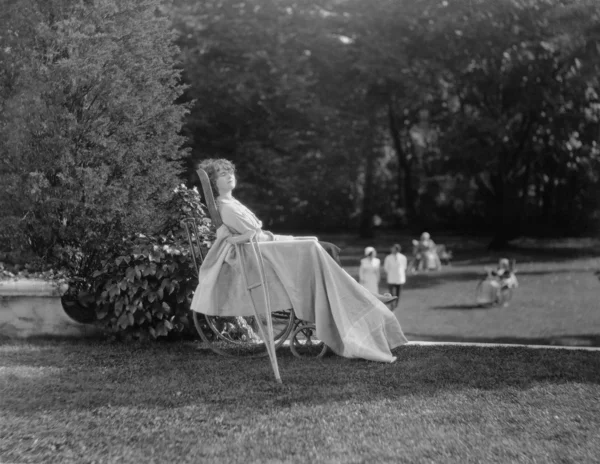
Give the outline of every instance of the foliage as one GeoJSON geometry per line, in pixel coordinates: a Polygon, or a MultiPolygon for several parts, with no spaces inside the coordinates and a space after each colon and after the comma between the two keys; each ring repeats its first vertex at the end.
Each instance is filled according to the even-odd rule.
{"type": "Polygon", "coordinates": [[[196,266],[185,229],[194,220],[198,234],[194,244],[195,248],[209,246],[214,239],[214,229],[205,208],[200,202],[198,191],[181,185],[174,189],[172,197],[168,203],[172,213],[170,218],[163,226],[161,234],[155,235],[138,234],[122,241],[102,264],[101,268],[93,273],[90,292],[72,289],[79,304],[95,309],[97,322],[108,331],[140,338],[151,337],[156,338],[178,333],[188,329],[193,330],[189,317],[191,299],[198,283],[196,266]]]}
{"type": "Polygon", "coordinates": [[[533,230],[536,222],[555,228],[560,225],[563,233],[575,233],[590,224],[582,220],[582,211],[599,208],[581,201],[590,194],[590,187],[598,182],[599,151],[595,146],[597,136],[596,107],[600,82],[588,71],[598,67],[600,54],[587,52],[597,41],[594,31],[595,18],[600,14],[597,4],[582,2],[565,2],[560,7],[546,2],[521,3],[504,0],[478,10],[465,3],[457,2],[452,15],[437,20],[429,29],[429,40],[424,40],[422,46],[424,59],[438,61],[442,66],[440,73],[440,98],[445,100],[445,109],[436,114],[443,128],[441,155],[447,158],[440,166],[476,179],[479,189],[479,198],[485,201],[485,217],[497,231],[497,242],[502,243],[525,230],[533,230]],[[448,44],[441,57],[439,43],[442,39],[448,44]],[[560,217],[560,223],[547,215],[552,210],[551,216],[560,217]],[[455,28],[455,33],[450,35],[449,27],[455,28]],[[527,216],[534,220],[527,224],[527,216]]]}
{"type": "Polygon", "coordinates": [[[169,211],[169,215],[162,227],[163,233],[172,233],[177,239],[187,239],[187,234],[186,229],[190,230],[191,223],[193,222],[198,232],[199,246],[205,247],[209,247],[216,237],[216,231],[208,214],[206,206],[202,203],[200,195],[196,187],[189,188],[182,184],[173,189],[173,194],[165,206],[165,210],[169,211]]]}
{"type": "Polygon", "coordinates": [[[348,211],[356,208],[356,182],[358,166],[353,161],[361,155],[357,149],[348,150],[349,145],[360,146],[354,133],[349,131],[344,114],[354,115],[330,104],[334,93],[336,103],[348,97],[341,89],[352,88],[348,82],[344,87],[344,77],[330,74],[336,60],[348,60],[341,52],[343,45],[336,37],[331,37],[317,6],[289,1],[209,2],[193,2],[177,0],[172,11],[173,22],[181,33],[178,42],[182,50],[183,77],[189,86],[186,97],[197,101],[184,126],[194,160],[210,157],[227,157],[236,163],[241,180],[238,193],[257,213],[267,227],[280,226],[303,228],[310,224],[342,228],[350,224],[348,211]]]}
{"type": "Polygon", "coordinates": [[[8,266],[1,262],[0,263],[0,280],[40,279],[48,281],[54,284],[59,285],[66,283],[68,278],[64,271],[58,271],[53,269],[39,270],[35,263],[33,264],[25,264],[22,269],[20,265],[12,266],[8,266]]]}
{"type": "Polygon", "coordinates": [[[168,335],[171,331],[180,332],[191,324],[188,317],[191,298],[198,282],[189,246],[175,239],[173,235],[149,236],[140,235],[125,243],[125,253],[105,261],[101,270],[94,272],[95,307],[98,320],[103,327],[112,332],[130,332],[138,338],[149,335],[155,338],[168,335]]]}
{"type": "Polygon", "coordinates": [[[85,277],[98,267],[101,257],[109,253],[112,243],[136,231],[151,231],[164,220],[163,206],[171,186],[177,183],[183,138],[178,134],[186,107],[174,103],[183,91],[175,65],[176,49],[168,20],[159,10],[160,0],[133,1],[97,0],[86,2],[71,0],[27,0],[23,2],[8,1],[3,4],[0,80],[0,133],[0,205],[2,226],[18,230],[19,244],[25,249],[30,249],[56,268],[65,268],[74,277],[85,277]]]}
{"type": "Polygon", "coordinates": [[[320,3],[287,1],[201,2],[178,0],[172,17],[179,31],[184,77],[190,86],[186,96],[199,102],[185,123],[194,159],[224,155],[239,164],[242,181],[240,192],[270,224],[297,228],[299,224],[319,224],[325,228],[356,226],[358,212],[364,220],[377,213],[390,223],[400,210],[407,212],[412,226],[452,224],[469,229],[475,227],[507,233],[540,233],[540,229],[569,233],[586,229],[600,208],[596,200],[599,182],[597,127],[600,34],[597,26],[600,8],[595,0],[529,1],[506,0],[326,1],[320,3]]]}
{"type": "Polygon", "coordinates": [[[405,346],[398,350],[398,362],[381,365],[333,356],[319,361],[300,362],[281,349],[282,386],[274,384],[268,360],[229,359],[210,355],[187,343],[149,346],[96,343],[88,341],[11,341],[2,343],[0,394],[2,448],[0,454],[4,462],[103,462],[107,460],[128,464],[148,461],[149,453],[156,462],[194,463],[199,461],[222,462],[439,462],[450,463],[475,462],[594,462],[600,451],[596,433],[600,425],[600,361],[596,351],[489,346],[405,346]]]}

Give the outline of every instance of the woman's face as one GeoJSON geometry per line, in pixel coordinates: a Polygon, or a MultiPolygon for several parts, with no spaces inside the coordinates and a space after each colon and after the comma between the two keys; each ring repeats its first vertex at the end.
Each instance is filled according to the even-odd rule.
{"type": "Polygon", "coordinates": [[[236,180],[234,172],[220,168],[217,172],[216,184],[219,195],[230,192],[235,188],[236,184],[236,180]]]}

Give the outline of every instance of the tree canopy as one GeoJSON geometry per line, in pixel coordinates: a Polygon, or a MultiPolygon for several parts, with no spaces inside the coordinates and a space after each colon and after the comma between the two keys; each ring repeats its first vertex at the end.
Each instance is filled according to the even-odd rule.
{"type": "Polygon", "coordinates": [[[197,102],[185,126],[194,159],[224,155],[239,164],[248,186],[246,194],[276,226],[360,227],[362,235],[370,234],[370,217],[377,213],[392,227],[407,221],[416,227],[440,225],[496,231],[499,244],[521,233],[537,233],[551,225],[562,234],[590,230],[598,216],[598,109],[599,5],[595,1],[498,0],[436,0],[238,1],[176,2],[171,13],[178,32],[188,96],[197,102]]]}
{"type": "Polygon", "coordinates": [[[158,222],[170,192],[181,177],[192,180],[196,163],[207,157],[225,157],[236,163],[241,179],[239,195],[254,207],[268,227],[277,229],[356,230],[363,236],[372,236],[375,215],[391,228],[448,228],[493,232],[498,247],[519,234],[587,233],[600,227],[600,169],[599,124],[600,4],[594,0],[289,0],[85,0],[5,0],[0,21],[0,173],[3,217],[0,233],[5,239],[23,236],[38,254],[59,253],[97,242],[114,231],[146,230],[158,222]]]}

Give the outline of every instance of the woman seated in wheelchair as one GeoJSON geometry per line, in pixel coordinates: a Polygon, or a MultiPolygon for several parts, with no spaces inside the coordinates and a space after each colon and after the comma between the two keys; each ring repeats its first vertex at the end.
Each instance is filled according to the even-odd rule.
{"type": "Polygon", "coordinates": [[[513,268],[507,258],[501,258],[496,269],[486,268],[487,277],[478,285],[477,300],[478,304],[494,304],[498,303],[507,305],[514,289],[518,287],[518,282],[513,268]]]}
{"type": "Polygon", "coordinates": [[[236,253],[245,254],[247,248],[231,245],[231,238],[255,231],[265,265],[266,280],[272,311],[293,308],[297,318],[315,323],[318,338],[340,356],[386,362],[396,361],[390,350],[407,342],[396,316],[385,305],[386,301],[365,289],[339,265],[335,245],[325,244],[333,258],[316,239],[278,235],[262,230],[262,222],[246,207],[231,195],[236,185],[235,167],[230,161],[222,159],[202,161],[200,167],[208,174],[213,192],[217,195],[216,202],[223,224],[217,231],[217,237],[199,269],[199,284],[192,300],[192,310],[212,316],[254,316],[252,302],[241,275],[259,275],[252,253],[248,251],[243,270],[236,253]]]}

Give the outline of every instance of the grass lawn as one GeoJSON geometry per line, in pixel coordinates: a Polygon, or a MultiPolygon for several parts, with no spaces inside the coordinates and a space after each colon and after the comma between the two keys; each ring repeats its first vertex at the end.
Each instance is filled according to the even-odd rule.
{"type": "MultiPolygon", "coordinates": [[[[398,362],[390,365],[333,357],[303,362],[292,357],[287,349],[280,350],[280,368],[284,385],[274,383],[268,359],[241,360],[218,357],[195,342],[140,344],[124,344],[95,341],[38,340],[34,341],[0,341],[0,464],[13,463],[259,462],[278,462],[537,463],[591,463],[600,460],[600,352],[510,347],[408,346],[397,349],[398,362]]],[[[509,307],[484,309],[473,306],[475,287],[485,265],[493,265],[500,256],[486,251],[484,240],[433,236],[454,251],[455,263],[441,272],[409,276],[397,315],[409,339],[600,345],[600,283],[592,272],[600,267],[600,242],[520,243],[502,256],[517,259],[520,287],[509,307]]],[[[344,266],[355,276],[364,245],[376,245],[382,257],[392,243],[399,242],[409,250],[409,237],[383,236],[369,243],[345,237],[321,237],[342,245],[344,266]]]]}
{"type": "Polygon", "coordinates": [[[30,463],[251,462],[406,462],[417,463],[596,462],[600,451],[600,353],[575,350],[539,350],[522,348],[402,347],[396,350],[398,362],[390,365],[334,357],[308,361],[293,359],[286,348],[281,351],[280,364],[284,385],[274,384],[267,359],[243,360],[222,358],[200,349],[196,343],[121,344],[117,343],[46,341],[0,343],[0,463],[30,463]]]}
{"type": "MultiPolygon", "coordinates": [[[[396,314],[409,340],[431,340],[600,346],[600,281],[593,271],[600,269],[600,240],[584,239],[575,240],[535,241],[523,240],[514,243],[510,250],[500,253],[486,250],[487,239],[450,236],[433,237],[437,243],[445,243],[454,253],[455,258],[451,267],[445,267],[439,272],[422,273],[408,276],[401,302],[396,314]],[[520,284],[509,307],[482,308],[475,305],[475,287],[484,274],[484,266],[494,267],[501,256],[517,261],[517,276],[520,284]]],[[[382,235],[371,241],[358,240],[345,236],[331,236],[326,238],[341,245],[344,266],[352,276],[358,276],[358,266],[365,245],[375,245],[382,261],[394,242],[401,243],[408,258],[411,254],[410,237],[382,235]]],[[[386,291],[384,279],[379,290],[386,291]]]]}

